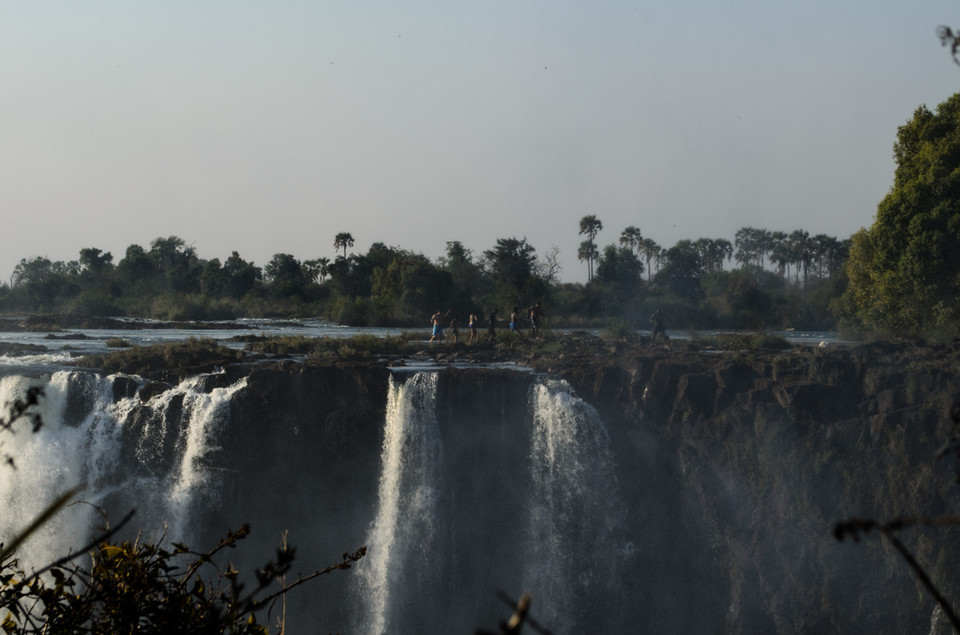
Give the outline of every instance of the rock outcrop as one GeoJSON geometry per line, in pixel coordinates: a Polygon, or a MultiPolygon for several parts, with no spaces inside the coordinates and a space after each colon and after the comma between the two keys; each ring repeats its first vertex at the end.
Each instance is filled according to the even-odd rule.
{"type": "MultiPolygon", "coordinates": [[[[698,546],[678,570],[699,571],[701,600],[726,616],[726,632],[920,632],[929,628],[934,601],[922,590],[905,563],[877,534],[859,543],[839,543],[831,536],[834,524],[851,516],[886,521],[898,516],[917,517],[956,513],[959,499],[950,458],[937,462],[937,454],[954,432],[948,411],[960,391],[960,344],[934,346],[876,343],[846,348],[798,349],[784,353],[703,353],[631,350],[615,355],[559,360],[543,367],[564,377],[604,415],[623,463],[623,479],[636,499],[649,498],[648,487],[660,488],[681,514],[676,542],[698,546]],[[644,453],[659,456],[662,470],[656,483],[639,483],[628,457],[644,453]]],[[[951,569],[960,552],[953,539],[954,529],[913,529],[899,535],[941,588],[956,599],[958,587],[951,569]]]]}

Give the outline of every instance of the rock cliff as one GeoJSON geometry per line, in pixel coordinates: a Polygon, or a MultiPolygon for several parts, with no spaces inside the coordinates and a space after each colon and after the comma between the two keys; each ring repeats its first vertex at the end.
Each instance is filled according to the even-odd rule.
{"type": "MultiPolygon", "coordinates": [[[[832,534],[837,522],[856,516],[884,521],[899,516],[935,516],[960,510],[953,457],[935,458],[955,432],[948,413],[960,389],[960,346],[884,343],[775,352],[698,350],[682,342],[661,348],[590,341],[571,350],[516,352],[516,362],[562,378],[599,411],[609,432],[635,553],[625,590],[643,610],[641,631],[753,633],[790,632],[900,633],[929,631],[934,604],[895,550],[877,535],[839,543],[832,534]]],[[[210,524],[218,531],[258,514],[262,530],[277,535],[282,527],[271,522],[271,506],[299,500],[303,519],[323,519],[305,554],[322,559],[360,544],[343,544],[343,536],[363,537],[372,501],[375,497],[389,370],[384,361],[329,361],[312,363],[270,362],[231,365],[208,379],[212,388],[248,376],[246,389],[231,402],[233,426],[210,463],[234,475],[210,524]],[[336,484],[327,495],[315,496],[310,481],[336,484]]],[[[462,454],[483,441],[483,417],[500,418],[499,435],[506,427],[501,405],[521,403],[527,381],[513,381],[502,370],[445,369],[440,412],[477,412],[459,424],[476,432],[462,454]]],[[[956,528],[924,528],[901,532],[900,537],[949,598],[960,598],[952,567],[960,555],[956,528]]],[[[437,362],[468,360],[465,354],[443,359],[437,362]]]]}
{"type": "MultiPolygon", "coordinates": [[[[661,522],[679,516],[673,527],[678,533],[661,545],[667,555],[675,543],[695,548],[663,565],[699,578],[698,600],[725,617],[726,632],[921,632],[929,630],[933,601],[916,582],[903,560],[876,534],[858,543],[838,543],[832,536],[833,524],[852,516],[886,521],[896,516],[932,516],[957,512],[958,499],[952,463],[934,458],[952,434],[949,410],[960,390],[960,347],[876,343],[846,348],[798,349],[783,353],[721,353],[611,348],[602,355],[548,361],[540,366],[569,380],[581,396],[598,407],[609,427],[622,462],[622,480],[635,500],[651,499],[648,488],[661,489],[667,509],[655,517],[661,522]],[[654,482],[630,466],[643,454],[659,457],[661,471],[654,482]]],[[[906,530],[901,536],[939,586],[958,598],[952,566],[958,555],[955,529],[906,530]]]]}

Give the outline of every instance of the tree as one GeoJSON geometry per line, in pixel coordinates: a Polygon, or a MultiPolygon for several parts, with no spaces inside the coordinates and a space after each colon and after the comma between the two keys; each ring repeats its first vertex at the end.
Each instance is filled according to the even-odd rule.
{"type": "Polygon", "coordinates": [[[640,249],[644,256],[646,264],[646,268],[648,275],[648,283],[650,283],[652,279],[651,279],[653,267],[651,265],[652,262],[659,262],[661,247],[654,241],[650,238],[644,238],[640,249]]]}
{"type": "Polygon", "coordinates": [[[538,285],[532,285],[536,263],[536,255],[535,248],[526,242],[526,239],[506,238],[497,240],[495,247],[483,253],[487,270],[497,287],[498,299],[503,302],[522,305],[525,294],[538,295],[542,291],[538,285]]]}
{"type": "Polygon", "coordinates": [[[586,260],[588,268],[588,283],[593,281],[594,262],[598,255],[595,239],[598,232],[602,230],[602,222],[594,215],[588,215],[581,218],[579,225],[579,235],[587,235],[587,242],[581,245],[581,249],[578,252],[578,257],[581,261],[586,260]],[[584,244],[590,244],[585,249],[584,244]]]}
{"type": "Polygon", "coordinates": [[[251,262],[246,261],[240,257],[237,251],[233,251],[231,255],[225,262],[222,269],[228,280],[228,294],[238,300],[251,291],[262,278],[262,271],[251,262]]]}
{"type": "Polygon", "coordinates": [[[792,256],[788,244],[788,235],[784,232],[776,231],[771,233],[772,247],[770,254],[770,258],[771,262],[777,265],[777,270],[782,277],[786,278],[787,274],[787,268],[791,261],[792,256]]]}
{"type": "Polygon", "coordinates": [[[187,293],[195,293],[200,291],[200,277],[202,266],[194,248],[186,244],[184,240],[176,236],[170,236],[166,238],[160,237],[151,242],[151,249],[147,254],[166,286],[166,290],[187,293]]]}
{"type": "Polygon", "coordinates": [[[330,262],[328,258],[322,257],[321,258],[313,259],[302,262],[302,266],[308,282],[317,284],[322,283],[329,273],[329,268],[330,262]]]}
{"type": "Polygon", "coordinates": [[[849,284],[840,307],[845,317],[878,332],[917,335],[936,333],[949,336],[960,334],[960,96],[959,92],[940,105],[935,114],[922,105],[916,110],[912,119],[899,128],[893,155],[897,164],[892,189],[879,204],[874,225],[853,236],[847,268],[849,284]]]}
{"type": "Polygon", "coordinates": [[[619,239],[619,242],[621,246],[636,252],[638,256],[639,254],[643,239],[642,235],[638,227],[633,226],[629,226],[623,230],[619,239]]]}
{"type": "Polygon", "coordinates": [[[704,267],[698,250],[690,240],[681,240],[664,253],[665,264],[655,277],[657,283],[668,288],[675,294],[682,297],[693,299],[699,299],[703,293],[700,284],[700,279],[704,274],[704,267]]]}
{"type": "Polygon", "coordinates": [[[643,269],[643,265],[637,257],[631,248],[625,247],[618,248],[613,245],[606,245],[597,267],[597,281],[602,284],[612,286],[621,301],[636,288],[641,279],[643,269]]]}
{"type": "Polygon", "coordinates": [[[87,273],[95,277],[99,276],[108,271],[112,268],[112,262],[113,258],[112,254],[108,252],[104,253],[99,248],[85,248],[80,250],[79,264],[82,272],[87,273]]]}
{"type": "Polygon", "coordinates": [[[76,279],[80,265],[74,261],[69,262],[53,261],[45,257],[37,257],[31,260],[22,259],[13,272],[11,282],[13,288],[23,291],[32,304],[45,310],[55,309],[56,302],[66,298],[75,296],[79,290],[76,279]]]}
{"type": "Polygon", "coordinates": [[[215,258],[204,262],[200,278],[201,292],[204,296],[213,297],[219,297],[226,294],[229,284],[229,280],[224,272],[219,259],[215,258]]]}
{"type": "Polygon", "coordinates": [[[302,297],[305,285],[307,281],[305,274],[300,262],[290,254],[279,253],[274,255],[264,268],[264,273],[272,291],[276,297],[302,297]]]}
{"type": "Polygon", "coordinates": [[[346,258],[348,248],[354,246],[354,239],[350,233],[342,232],[335,236],[334,246],[336,250],[343,249],[343,257],[346,258]]]}
{"type": "Polygon", "coordinates": [[[701,238],[693,243],[694,248],[698,251],[704,268],[708,273],[722,270],[723,266],[723,260],[732,257],[733,249],[732,245],[729,241],[722,239],[713,240],[715,239],[701,238]]]}
{"type": "Polygon", "coordinates": [[[581,242],[577,253],[579,262],[583,262],[586,261],[588,265],[588,283],[592,283],[593,279],[593,262],[599,257],[599,253],[595,243],[589,240],[581,242]]]}
{"type": "Polygon", "coordinates": [[[475,303],[473,299],[489,288],[481,265],[475,261],[471,250],[465,248],[460,241],[451,241],[446,243],[447,250],[445,256],[440,258],[438,262],[440,268],[450,274],[455,291],[455,297],[451,306],[462,306],[470,309],[475,303]]]}
{"type": "Polygon", "coordinates": [[[155,265],[141,245],[132,244],[126,248],[124,257],[117,265],[118,272],[123,280],[130,287],[139,292],[146,292],[155,282],[158,275],[155,265]]]}
{"type": "Polygon", "coordinates": [[[813,258],[813,246],[808,231],[798,229],[792,232],[787,239],[788,250],[790,254],[790,262],[796,266],[796,281],[799,286],[800,275],[801,269],[803,273],[803,286],[806,287],[808,270],[813,258]]]}

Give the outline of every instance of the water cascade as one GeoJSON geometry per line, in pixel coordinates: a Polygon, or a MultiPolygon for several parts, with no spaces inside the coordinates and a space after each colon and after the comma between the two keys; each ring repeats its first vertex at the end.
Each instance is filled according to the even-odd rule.
{"type": "Polygon", "coordinates": [[[29,568],[49,562],[79,546],[104,525],[99,509],[109,510],[108,519],[115,522],[131,509],[137,509],[135,524],[156,539],[165,532],[168,540],[190,540],[192,536],[189,525],[195,500],[212,495],[214,473],[204,467],[205,456],[215,448],[217,428],[223,424],[231,396],[244,385],[244,379],[229,387],[203,391],[201,378],[192,378],[144,403],[137,397],[114,398],[114,378],[87,373],[61,371],[39,378],[8,376],[0,379],[0,403],[8,404],[23,396],[32,385],[43,388],[38,410],[43,426],[32,434],[25,420],[17,423],[13,434],[6,436],[4,450],[15,459],[15,467],[6,467],[0,479],[0,499],[6,512],[0,518],[0,540],[16,534],[58,495],[72,488],[79,488],[78,498],[88,504],[72,504],[46,524],[19,552],[20,561],[29,568]]]}
{"type": "Polygon", "coordinates": [[[9,376],[0,380],[0,401],[8,403],[34,385],[42,386],[42,429],[34,435],[22,424],[3,440],[5,453],[15,457],[16,468],[0,467],[0,541],[12,536],[63,490],[80,486],[83,501],[59,514],[18,554],[29,569],[80,547],[103,526],[102,508],[112,523],[136,508],[129,538],[142,528],[144,540],[182,541],[199,549],[208,548],[227,530],[249,521],[254,533],[230,558],[242,572],[264,564],[286,529],[297,552],[296,571],[306,573],[336,561],[342,552],[367,544],[368,554],[352,571],[333,575],[298,590],[288,599],[288,629],[370,633],[464,632],[493,627],[509,611],[497,597],[498,588],[516,598],[525,590],[533,593],[533,616],[557,632],[588,630],[602,614],[624,613],[617,566],[629,551],[609,440],[600,417],[564,383],[524,372],[489,369],[452,369],[374,374],[359,383],[344,373],[301,375],[281,368],[240,377],[217,374],[190,378],[143,401],[135,391],[141,380],[65,370],[36,378],[9,376]]]}
{"type": "Polygon", "coordinates": [[[392,377],[386,417],[377,514],[368,537],[369,557],[358,566],[360,595],[366,608],[361,633],[413,632],[420,623],[427,631],[466,632],[498,613],[492,597],[499,586],[514,594],[531,591],[540,620],[561,630],[582,625],[606,608],[615,592],[617,560],[629,551],[622,538],[621,513],[608,437],[595,410],[574,396],[565,382],[516,376],[528,391],[526,403],[505,408],[500,421],[472,422],[461,417],[437,419],[438,372],[419,372],[406,379],[392,377]],[[516,453],[507,470],[498,469],[498,456],[516,453]],[[482,442],[473,437],[476,425],[491,427],[482,442]]]}
{"type": "Polygon", "coordinates": [[[383,633],[392,619],[391,591],[399,585],[409,585],[418,577],[415,572],[426,562],[434,547],[433,538],[436,509],[436,493],[439,487],[437,470],[440,457],[439,433],[434,409],[438,374],[434,373],[417,373],[404,384],[398,384],[391,374],[385,424],[377,515],[367,541],[369,547],[368,558],[357,568],[367,607],[359,617],[364,623],[361,632],[383,633]]]}

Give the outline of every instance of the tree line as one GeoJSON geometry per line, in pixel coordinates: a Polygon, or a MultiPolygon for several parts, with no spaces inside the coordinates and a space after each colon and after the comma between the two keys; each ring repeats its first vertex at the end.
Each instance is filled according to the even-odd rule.
{"type": "Polygon", "coordinates": [[[669,315],[671,328],[830,328],[833,323],[824,286],[839,276],[850,242],[823,235],[811,237],[800,229],[789,234],[752,228],[738,230],[733,243],[723,239],[682,240],[664,249],[633,225],[622,230],[616,241],[599,248],[597,240],[604,227],[598,216],[588,215],[580,221],[580,233],[586,237],[577,254],[588,267],[588,283],[560,283],[557,246],[540,252],[523,237],[498,238],[492,247],[476,254],[458,241],[447,242],[445,254],[435,262],[416,252],[375,241],[365,253],[351,253],[354,237],[346,231],[335,234],[333,242],[334,256],[303,260],[280,252],[262,267],[234,252],[224,260],[199,258],[195,249],[178,236],[158,237],[146,248],[133,243],[116,263],[112,254],[93,247],[80,249],[78,259],[66,262],[39,257],[19,261],[8,284],[0,285],[0,311],[56,313],[78,317],[124,316],[179,320],[317,316],[344,324],[398,326],[423,324],[427,316],[442,308],[461,314],[542,303],[552,323],[595,325],[615,320],[643,328],[652,309],[661,308],[669,315]]]}

